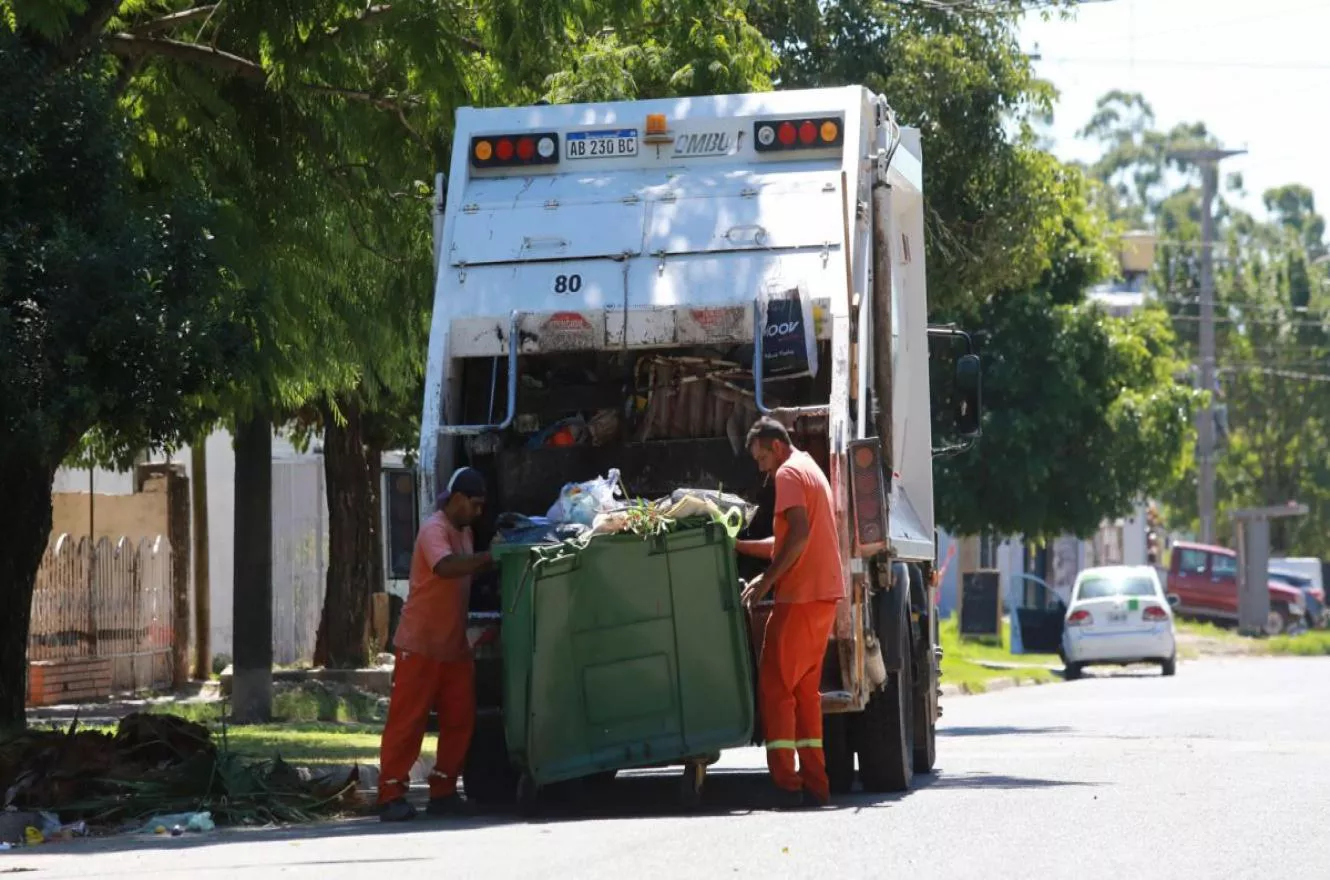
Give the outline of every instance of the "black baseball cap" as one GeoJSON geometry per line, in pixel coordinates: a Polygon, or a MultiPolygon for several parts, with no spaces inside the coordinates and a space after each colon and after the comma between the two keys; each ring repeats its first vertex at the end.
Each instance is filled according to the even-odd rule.
{"type": "Polygon", "coordinates": [[[482,499],[486,497],[487,492],[485,479],[479,471],[471,467],[463,467],[455,470],[444,491],[439,494],[436,499],[436,507],[442,509],[450,496],[455,493],[465,496],[471,499],[482,499]]]}

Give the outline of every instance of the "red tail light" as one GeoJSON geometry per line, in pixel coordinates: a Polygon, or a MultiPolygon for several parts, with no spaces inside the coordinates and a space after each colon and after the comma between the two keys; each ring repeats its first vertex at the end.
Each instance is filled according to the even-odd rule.
{"type": "Polygon", "coordinates": [[[1168,614],[1161,606],[1149,606],[1144,609],[1143,614],[1143,620],[1147,621],[1162,622],[1168,620],[1168,614]]]}
{"type": "Polygon", "coordinates": [[[868,557],[876,554],[886,547],[888,538],[887,500],[889,493],[882,465],[880,442],[876,437],[850,442],[848,451],[853,519],[854,554],[858,557],[868,557]]]}
{"type": "Polygon", "coordinates": [[[1067,617],[1067,626],[1078,626],[1089,625],[1093,623],[1092,615],[1086,610],[1080,609],[1073,612],[1067,617]]]}

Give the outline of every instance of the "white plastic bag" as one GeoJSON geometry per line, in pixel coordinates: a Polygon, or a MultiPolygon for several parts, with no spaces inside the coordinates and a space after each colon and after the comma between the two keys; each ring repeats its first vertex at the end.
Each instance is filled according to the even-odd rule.
{"type": "Polygon", "coordinates": [[[623,503],[620,474],[618,468],[611,468],[605,477],[579,483],[565,484],[558,499],[548,512],[546,517],[554,522],[570,522],[590,527],[594,525],[597,515],[612,511],[623,503]]]}
{"type": "Polygon", "coordinates": [[[179,813],[155,816],[148,820],[140,830],[140,833],[172,833],[177,826],[181,828],[181,832],[194,832],[198,833],[212,831],[215,825],[210,812],[179,813]]]}

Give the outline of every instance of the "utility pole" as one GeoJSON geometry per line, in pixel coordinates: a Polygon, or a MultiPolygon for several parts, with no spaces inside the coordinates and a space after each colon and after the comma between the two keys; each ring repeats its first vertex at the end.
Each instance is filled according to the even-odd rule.
{"type": "Polygon", "coordinates": [[[1215,428],[1213,402],[1216,372],[1214,306],[1215,295],[1213,269],[1213,251],[1215,235],[1213,204],[1217,189],[1218,163],[1226,158],[1244,154],[1246,150],[1236,150],[1203,148],[1178,151],[1172,154],[1174,158],[1196,163],[1202,170],[1202,229],[1200,315],[1200,365],[1201,387],[1209,396],[1199,418],[1197,459],[1198,465],[1198,503],[1202,543],[1213,543],[1215,539],[1215,445],[1215,428]]]}

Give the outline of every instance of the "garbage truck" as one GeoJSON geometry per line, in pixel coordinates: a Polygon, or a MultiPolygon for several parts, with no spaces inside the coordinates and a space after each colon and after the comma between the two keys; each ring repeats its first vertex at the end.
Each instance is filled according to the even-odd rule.
{"type": "MultiPolygon", "coordinates": [[[[653,499],[686,487],[734,493],[757,507],[744,538],[771,535],[774,488],[760,475],[744,443],[747,430],[763,414],[778,419],[825,470],[834,494],[845,593],[827,649],[823,680],[824,744],[833,790],[902,791],[934,767],[939,700],[933,469],[935,415],[954,429],[946,444],[969,444],[980,430],[979,359],[963,330],[928,325],[926,289],[923,153],[919,131],[899,124],[887,99],[861,86],[611,103],[458,110],[450,171],[437,177],[434,215],[435,284],[418,468],[423,516],[458,465],[478,467],[489,479],[488,516],[475,535],[478,549],[494,539],[496,514],[545,514],[566,485],[616,472],[631,496],[653,499]]],[[[485,802],[510,799],[521,785],[504,741],[503,608],[497,579],[474,584],[468,633],[476,652],[478,721],[463,779],[468,796],[485,802]]],[[[751,645],[757,651],[770,607],[750,611],[751,645]]],[[[703,651],[681,628],[678,652],[703,651]]],[[[734,571],[746,577],[759,572],[740,559],[734,571]]],[[[626,589],[644,572],[620,571],[626,589]]]]}

